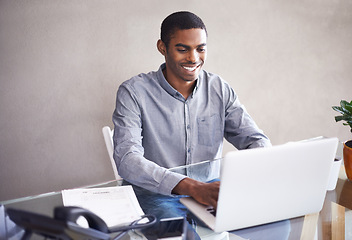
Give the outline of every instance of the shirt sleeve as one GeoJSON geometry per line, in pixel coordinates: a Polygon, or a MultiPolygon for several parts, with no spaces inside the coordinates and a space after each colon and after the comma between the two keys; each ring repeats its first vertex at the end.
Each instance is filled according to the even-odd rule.
{"type": "Polygon", "coordinates": [[[120,176],[131,183],[149,190],[155,192],[163,194],[170,195],[172,190],[185,176],[177,173],[172,172],[158,165],[152,161],[152,159],[149,160],[144,157],[144,150],[142,142],[143,137],[142,134],[143,131],[142,120],[143,111],[140,107],[138,97],[131,86],[125,83],[119,87],[116,99],[116,107],[113,114],[114,132],[113,140],[114,142],[114,159],[120,176]]]}
{"type": "Polygon", "coordinates": [[[272,146],[270,140],[256,124],[246,110],[246,109],[240,102],[237,95],[231,87],[227,85],[225,89],[226,92],[224,93],[226,102],[225,113],[225,128],[224,135],[227,140],[238,149],[244,149],[260,147],[268,147],[272,146]]]}

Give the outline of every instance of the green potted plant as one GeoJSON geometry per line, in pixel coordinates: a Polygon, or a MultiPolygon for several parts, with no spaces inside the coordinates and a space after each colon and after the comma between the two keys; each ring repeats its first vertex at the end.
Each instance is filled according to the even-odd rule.
{"type": "MultiPolygon", "coordinates": [[[[341,100],[340,102],[340,106],[335,106],[331,107],[342,115],[339,116],[335,116],[335,121],[337,122],[342,121],[346,121],[342,124],[350,127],[350,131],[352,132],[352,101],[350,102],[344,101],[346,100],[341,100]]],[[[343,153],[344,163],[347,177],[351,182],[352,180],[352,140],[349,140],[344,143],[343,153]]]]}

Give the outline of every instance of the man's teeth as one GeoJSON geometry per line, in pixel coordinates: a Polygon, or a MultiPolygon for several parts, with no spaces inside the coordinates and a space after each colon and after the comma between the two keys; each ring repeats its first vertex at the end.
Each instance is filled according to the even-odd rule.
{"type": "Polygon", "coordinates": [[[189,71],[193,71],[199,66],[192,67],[188,67],[184,66],[182,67],[189,71]]]}

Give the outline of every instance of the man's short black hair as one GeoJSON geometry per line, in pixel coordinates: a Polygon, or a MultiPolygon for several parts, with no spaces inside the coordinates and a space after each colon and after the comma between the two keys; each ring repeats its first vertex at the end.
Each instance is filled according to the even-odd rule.
{"type": "Polygon", "coordinates": [[[207,35],[207,32],[206,27],[201,18],[194,14],[190,12],[186,11],[179,11],[181,12],[176,12],[171,14],[167,17],[164,20],[161,25],[161,39],[167,47],[173,34],[178,30],[183,30],[197,28],[204,29],[207,35]]]}

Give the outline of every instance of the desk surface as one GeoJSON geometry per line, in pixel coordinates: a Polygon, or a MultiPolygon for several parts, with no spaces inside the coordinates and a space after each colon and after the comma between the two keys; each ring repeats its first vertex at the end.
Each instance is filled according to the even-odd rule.
{"type": "MultiPolygon", "coordinates": [[[[286,239],[290,240],[303,239],[352,239],[352,209],[352,182],[347,179],[342,166],[336,188],[335,190],[327,192],[323,208],[321,212],[292,219],[286,220],[284,226],[275,223],[246,229],[231,233],[229,239],[242,239],[253,234],[260,237],[256,239],[270,239],[266,233],[275,234],[275,232],[279,235],[278,239],[286,239]],[[233,234],[241,235],[243,238],[237,237],[233,234]],[[289,226],[288,230],[287,232],[287,226],[289,226]],[[280,233],[283,234],[281,238],[280,233]]],[[[43,214],[48,216],[52,216],[54,206],[63,206],[61,192],[51,193],[8,201],[0,203],[7,208],[13,208],[25,210],[43,214]]],[[[112,181],[91,187],[108,186],[113,186],[120,185],[122,181],[112,181]]],[[[43,239],[35,236],[30,239],[43,239]]]]}

